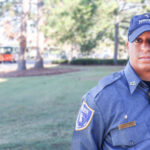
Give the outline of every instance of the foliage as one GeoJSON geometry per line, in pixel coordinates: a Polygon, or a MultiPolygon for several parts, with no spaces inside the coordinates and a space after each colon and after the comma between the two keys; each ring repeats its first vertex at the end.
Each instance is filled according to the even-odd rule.
{"type": "MultiPolygon", "coordinates": [[[[79,65],[94,65],[92,64],[97,65],[113,65],[113,59],[99,59],[85,58],[81,58],[79,59],[75,59],[70,62],[70,64],[79,65]]],[[[122,60],[118,60],[118,63],[116,64],[121,65],[125,65],[127,62],[127,60],[123,59],[122,60]]]]}
{"type": "Polygon", "coordinates": [[[1,7],[0,12],[0,16],[4,18],[2,21],[3,22],[3,26],[5,29],[6,37],[13,33],[13,38],[17,39],[19,35],[18,32],[19,32],[21,23],[20,20],[21,14],[20,16],[21,12],[21,4],[20,0],[5,0],[1,2],[0,9],[1,7]],[[6,25],[9,25],[11,29],[12,30],[7,30],[6,25]]]}
{"type": "Polygon", "coordinates": [[[127,1],[123,0],[117,1],[119,0],[94,0],[96,1],[88,0],[79,0],[75,1],[69,0],[54,0],[50,2],[47,0],[45,0],[45,10],[49,10],[46,17],[46,25],[42,29],[46,36],[50,38],[54,39],[56,44],[61,43],[67,43],[74,46],[78,45],[81,52],[90,51],[98,45],[109,40],[114,41],[114,26],[117,21],[120,25],[119,39],[120,38],[119,42],[125,45],[125,41],[127,40],[127,33],[129,22],[129,20],[133,14],[137,13],[137,8],[140,14],[141,12],[142,14],[144,6],[144,2],[140,0],[137,1],[133,0],[129,0],[127,1]]]}
{"type": "Polygon", "coordinates": [[[50,7],[46,8],[51,10],[47,17],[47,21],[46,26],[43,27],[43,30],[46,36],[54,38],[58,42],[64,43],[68,43],[74,45],[82,45],[81,49],[84,50],[87,46],[89,50],[90,49],[96,45],[94,44],[91,46],[91,38],[94,41],[95,36],[92,31],[93,26],[97,22],[95,22],[94,18],[97,12],[97,6],[101,4],[100,3],[99,1],[85,0],[79,0],[75,1],[69,0],[64,0],[63,2],[59,0],[59,3],[53,4],[54,9],[49,6],[50,7]]]}
{"type": "Polygon", "coordinates": [[[67,64],[68,62],[68,60],[64,59],[60,59],[62,60],[54,60],[53,59],[52,64],[67,64]]]}
{"type": "Polygon", "coordinates": [[[25,11],[27,6],[24,4],[26,4],[29,2],[24,0],[23,1],[17,0],[4,0],[3,3],[2,8],[3,12],[2,16],[5,18],[3,20],[4,34],[6,37],[7,38],[13,40],[15,39],[17,41],[20,48],[20,50],[18,60],[18,70],[24,70],[26,69],[25,60],[26,40],[27,42],[26,35],[27,17],[27,12],[25,11]]]}
{"type": "MultiPolygon", "coordinates": [[[[49,46],[63,46],[67,45],[71,50],[76,51],[80,51],[83,53],[87,53],[93,50],[99,49],[101,46],[105,45],[113,50],[113,45],[115,37],[115,31],[114,26],[117,22],[119,25],[119,34],[117,35],[119,38],[119,48],[120,52],[125,51],[125,44],[127,40],[127,35],[129,23],[129,19],[130,19],[132,15],[150,11],[149,4],[149,0],[74,0],[76,1],[70,0],[42,0],[42,7],[40,7],[40,13],[42,14],[39,18],[42,25],[43,26],[39,25],[39,31],[43,31],[47,43],[45,45],[49,42],[49,46]]],[[[20,17],[21,12],[20,5],[21,0],[5,0],[4,3],[0,3],[0,15],[3,14],[8,15],[12,17],[15,25],[15,30],[20,28],[20,23],[18,17],[20,17]]],[[[33,23],[35,28],[38,23],[37,18],[37,10],[34,9],[28,14],[30,19],[33,23]]],[[[9,37],[15,37],[19,32],[19,30],[14,32],[10,32],[9,37]]]]}

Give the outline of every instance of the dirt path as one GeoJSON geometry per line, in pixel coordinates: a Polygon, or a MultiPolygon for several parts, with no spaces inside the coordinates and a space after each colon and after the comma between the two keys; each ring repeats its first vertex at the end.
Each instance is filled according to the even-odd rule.
{"type": "Polygon", "coordinates": [[[7,71],[3,72],[1,70],[0,75],[0,77],[6,78],[13,77],[23,77],[34,76],[38,76],[53,75],[66,73],[80,71],[80,69],[63,68],[44,68],[42,69],[30,69],[22,71],[15,71],[5,72],[7,71]]]}

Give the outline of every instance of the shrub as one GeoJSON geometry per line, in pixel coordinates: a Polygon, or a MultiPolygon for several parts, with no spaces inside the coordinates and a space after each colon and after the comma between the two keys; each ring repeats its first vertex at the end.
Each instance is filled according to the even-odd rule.
{"type": "Polygon", "coordinates": [[[62,59],[58,60],[54,60],[53,59],[52,64],[67,64],[68,62],[69,61],[65,59],[62,59]]]}
{"type": "MultiPolygon", "coordinates": [[[[97,65],[113,65],[113,59],[100,59],[86,58],[78,58],[80,59],[75,59],[70,62],[70,64],[77,65],[94,65],[92,64],[97,65]]],[[[120,60],[118,60],[117,63],[119,65],[125,65],[126,64],[128,60],[124,59],[120,60]]]]}

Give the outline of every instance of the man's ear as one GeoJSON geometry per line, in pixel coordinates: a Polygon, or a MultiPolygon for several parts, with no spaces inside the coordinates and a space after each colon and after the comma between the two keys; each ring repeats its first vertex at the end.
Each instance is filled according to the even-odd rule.
{"type": "Polygon", "coordinates": [[[126,47],[127,52],[129,55],[129,42],[127,40],[126,47]]]}

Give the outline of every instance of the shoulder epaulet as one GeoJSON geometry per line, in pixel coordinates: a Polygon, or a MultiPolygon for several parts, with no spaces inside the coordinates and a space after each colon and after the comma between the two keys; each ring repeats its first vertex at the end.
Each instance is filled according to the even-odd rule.
{"type": "Polygon", "coordinates": [[[103,78],[103,79],[100,80],[97,86],[90,90],[90,95],[91,93],[93,98],[94,97],[101,91],[106,87],[112,84],[116,81],[121,78],[121,73],[120,72],[117,72],[113,73],[113,74],[103,78]]]}

